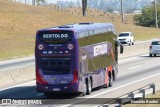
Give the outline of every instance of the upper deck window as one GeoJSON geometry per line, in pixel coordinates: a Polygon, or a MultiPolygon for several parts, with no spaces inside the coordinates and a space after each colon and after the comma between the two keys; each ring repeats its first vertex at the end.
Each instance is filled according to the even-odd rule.
{"type": "Polygon", "coordinates": [[[88,32],[82,32],[78,34],[78,38],[82,38],[88,36],[88,32]]]}

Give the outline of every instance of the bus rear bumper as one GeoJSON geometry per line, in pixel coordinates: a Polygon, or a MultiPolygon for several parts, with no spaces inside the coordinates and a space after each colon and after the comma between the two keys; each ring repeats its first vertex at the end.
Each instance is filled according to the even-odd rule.
{"type": "Polygon", "coordinates": [[[78,83],[66,85],[46,85],[38,84],[37,82],[36,88],[37,92],[42,92],[46,93],[44,92],[58,93],[65,93],[69,94],[74,93],[78,93],[79,92],[78,89],[78,83]]]}

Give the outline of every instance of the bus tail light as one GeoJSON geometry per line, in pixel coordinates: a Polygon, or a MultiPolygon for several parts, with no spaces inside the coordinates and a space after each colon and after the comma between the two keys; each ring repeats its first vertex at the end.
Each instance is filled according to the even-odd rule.
{"type": "Polygon", "coordinates": [[[48,84],[48,82],[44,80],[38,70],[36,72],[36,81],[40,84],[48,84]]]}
{"type": "Polygon", "coordinates": [[[78,78],[77,71],[75,68],[74,73],[74,78],[72,82],[70,83],[73,84],[76,82],[77,82],[78,78]]]}

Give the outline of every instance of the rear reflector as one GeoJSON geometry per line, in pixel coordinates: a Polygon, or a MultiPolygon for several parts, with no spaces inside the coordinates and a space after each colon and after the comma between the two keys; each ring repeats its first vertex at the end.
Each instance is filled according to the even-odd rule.
{"type": "Polygon", "coordinates": [[[48,84],[48,82],[44,80],[38,70],[36,70],[36,81],[40,84],[48,84]]]}
{"type": "Polygon", "coordinates": [[[72,82],[70,83],[73,84],[76,82],[77,82],[78,78],[77,71],[75,68],[74,73],[74,78],[72,82]]]}

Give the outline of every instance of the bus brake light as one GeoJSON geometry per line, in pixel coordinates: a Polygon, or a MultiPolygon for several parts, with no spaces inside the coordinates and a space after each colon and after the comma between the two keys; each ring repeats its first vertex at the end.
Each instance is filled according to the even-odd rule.
{"type": "Polygon", "coordinates": [[[75,68],[74,73],[74,78],[72,82],[70,83],[73,84],[76,82],[77,82],[78,78],[77,71],[75,68]]]}
{"type": "Polygon", "coordinates": [[[49,32],[61,32],[61,30],[52,30],[49,32]]]}
{"type": "Polygon", "coordinates": [[[43,79],[39,72],[40,71],[36,71],[36,81],[40,84],[48,84],[48,82],[43,79]]]}

